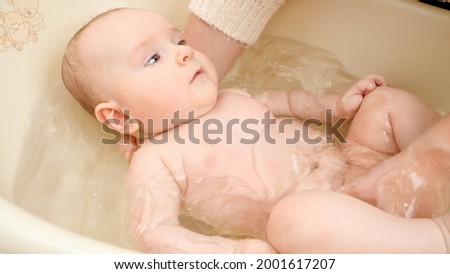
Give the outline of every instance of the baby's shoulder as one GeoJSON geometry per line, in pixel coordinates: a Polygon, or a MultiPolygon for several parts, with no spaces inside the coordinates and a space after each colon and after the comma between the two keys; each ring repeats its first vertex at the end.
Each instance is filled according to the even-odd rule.
{"type": "Polygon", "coordinates": [[[143,164],[145,167],[149,163],[164,162],[164,159],[168,157],[167,155],[173,150],[172,145],[168,143],[162,144],[155,144],[148,140],[143,144],[134,152],[130,162],[130,168],[141,168],[143,164]]]}
{"type": "Polygon", "coordinates": [[[129,164],[129,168],[128,171],[133,170],[141,169],[144,165],[145,166],[149,159],[153,159],[153,161],[157,160],[161,157],[160,156],[155,150],[152,150],[152,146],[145,143],[145,144],[140,145],[140,146],[133,154],[129,164]]]}
{"type": "MultiPolygon", "coordinates": [[[[259,114],[263,113],[267,111],[267,107],[254,98],[251,94],[243,90],[235,89],[223,89],[219,91],[218,101],[217,102],[216,109],[225,110],[225,112],[230,113],[234,115],[243,115],[255,117],[259,114]]],[[[238,116],[234,118],[239,118],[238,116]]]]}
{"type": "Polygon", "coordinates": [[[171,144],[165,145],[146,143],[141,146],[135,153],[130,163],[126,176],[126,185],[131,187],[137,184],[142,183],[146,184],[156,179],[158,181],[176,182],[182,191],[187,188],[185,160],[191,160],[195,161],[196,158],[190,159],[183,150],[171,144]]]}

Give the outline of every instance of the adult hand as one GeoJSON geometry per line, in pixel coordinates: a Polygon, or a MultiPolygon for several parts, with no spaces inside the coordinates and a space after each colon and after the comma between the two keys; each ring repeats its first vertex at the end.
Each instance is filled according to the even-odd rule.
{"type": "Polygon", "coordinates": [[[219,80],[223,78],[233,64],[244,48],[244,45],[222,33],[194,15],[192,13],[188,20],[184,33],[186,39],[186,43],[195,49],[205,54],[213,63],[218,73],[219,80]]]}

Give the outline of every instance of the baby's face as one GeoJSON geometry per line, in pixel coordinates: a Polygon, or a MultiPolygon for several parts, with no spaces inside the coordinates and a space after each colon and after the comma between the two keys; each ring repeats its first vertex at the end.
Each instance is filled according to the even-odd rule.
{"type": "MultiPolygon", "coordinates": [[[[161,131],[162,119],[172,119],[175,112],[179,111],[179,118],[188,117],[189,112],[193,111],[196,118],[211,110],[217,100],[218,81],[215,69],[209,59],[203,54],[186,45],[181,32],[175,28],[159,15],[147,11],[127,9],[114,12],[97,24],[91,38],[98,58],[93,59],[99,71],[98,76],[100,80],[96,88],[111,95],[109,99],[115,101],[122,110],[128,110],[130,118],[140,119],[146,126],[149,118],[153,120],[155,134],[161,131]],[[101,90],[109,87],[109,91],[101,90]]],[[[144,130],[149,133],[150,129],[144,130]]]]}

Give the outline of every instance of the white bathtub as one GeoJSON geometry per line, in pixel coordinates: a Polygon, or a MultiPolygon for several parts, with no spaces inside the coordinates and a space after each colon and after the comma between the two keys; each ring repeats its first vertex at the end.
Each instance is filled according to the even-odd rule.
{"type": "MultiPolygon", "coordinates": [[[[36,99],[60,82],[60,60],[67,41],[80,26],[93,16],[112,7],[128,6],[152,9],[168,17],[172,23],[182,29],[187,18],[187,0],[180,1],[134,0],[111,1],[69,0],[64,1],[15,0],[0,2],[4,20],[0,20],[0,84],[2,116],[0,124],[2,128],[0,162],[1,166],[0,181],[0,252],[32,253],[37,252],[129,252],[133,251],[73,233],[41,219],[23,210],[14,203],[14,180],[31,108],[36,99]],[[26,22],[17,17],[18,11],[28,7],[32,11],[26,22]],[[9,42],[4,35],[5,29],[9,31],[9,42]]],[[[331,50],[353,75],[360,76],[370,73],[382,74],[395,86],[414,92],[435,108],[444,111],[450,111],[450,12],[409,0],[288,0],[269,23],[265,32],[273,35],[293,38],[331,50]]]]}

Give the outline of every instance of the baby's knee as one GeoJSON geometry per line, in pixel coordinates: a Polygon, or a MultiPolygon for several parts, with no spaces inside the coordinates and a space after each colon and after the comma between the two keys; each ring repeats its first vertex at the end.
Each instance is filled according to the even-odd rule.
{"type": "Polygon", "coordinates": [[[387,86],[380,86],[367,95],[366,95],[364,99],[364,103],[375,104],[380,107],[380,106],[399,105],[399,103],[403,103],[408,102],[415,101],[419,100],[418,97],[411,93],[403,90],[387,86]]]}

